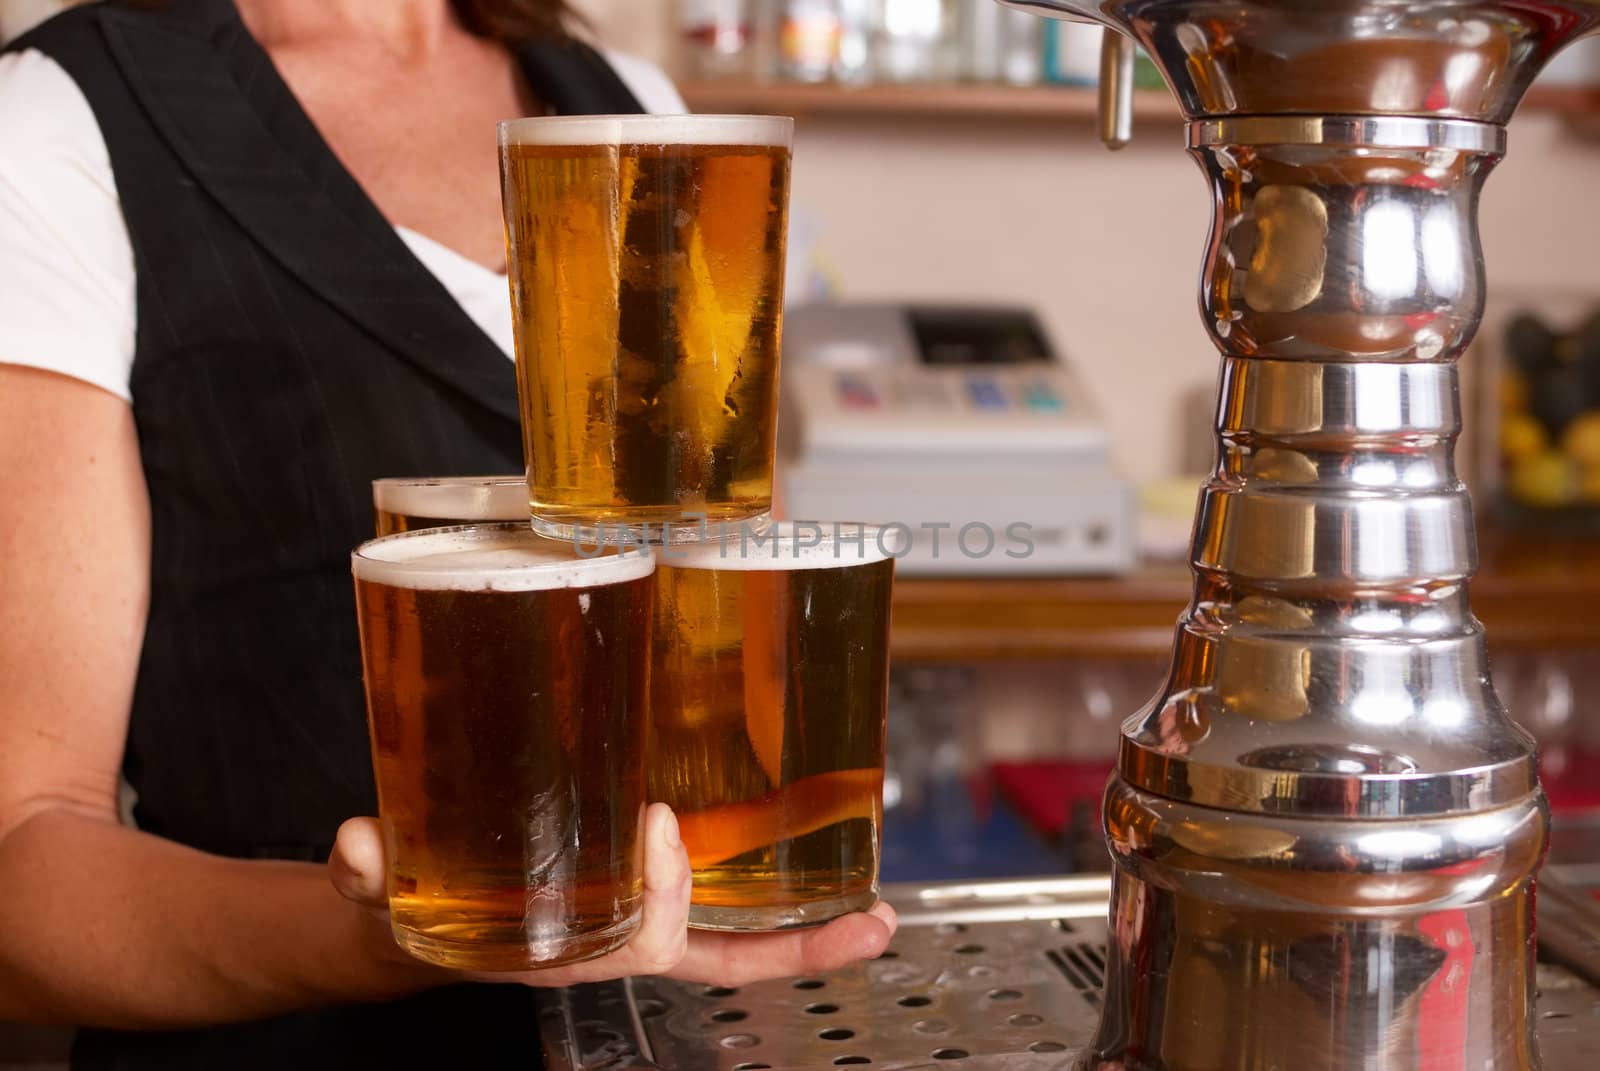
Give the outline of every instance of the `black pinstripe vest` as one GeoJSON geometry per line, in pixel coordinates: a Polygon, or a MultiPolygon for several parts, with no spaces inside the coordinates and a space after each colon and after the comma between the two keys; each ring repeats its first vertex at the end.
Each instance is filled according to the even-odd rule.
{"type": "MultiPolygon", "coordinates": [[[[321,859],[344,817],[375,813],[347,553],[371,531],[370,481],[379,476],[507,472],[521,469],[513,367],[410,251],[333,155],[227,0],[172,0],[163,4],[97,4],[67,12],[12,45],[41,50],[63,66],[87,96],[107,142],[137,269],[138,333],[131,394],[152,511],[151,601],[125,759],[141,828],[201,849],[232,856],[321,859]]],[[[525,995],[510,987],[468,987],[385,1007],[340,1010],[181,1036],[82,1035],[77,1067],[192,1067],[369,1066],[427,1059],[436,1042],[510,1036],[526,1060],[537,1046],[525,995]]],[[[523,68],[535,94],[562,114],[642,111],[603,58],[581,44],[545,43],[522,49],[523,68]]],[[[470,1053],[445,1048],[445,1066],[474,1066],[470,1053]]]]}

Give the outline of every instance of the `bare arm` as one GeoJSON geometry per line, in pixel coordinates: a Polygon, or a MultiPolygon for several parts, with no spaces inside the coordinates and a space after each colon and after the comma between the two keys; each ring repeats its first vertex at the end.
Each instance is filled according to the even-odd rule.
{"type": "MultiPolygon", "coordinates": [[[[126,403],[94,387],[53,374],[0,364],[0,890],[0,1019],[141,1028],[179,1027],[262,1017],[318,1005],[394,997],[456,978],[407,958],[392,941],[383,911],[383,849],[372,820],[347,822],[330,866],[223,859],[119,825],[115,794],[149,596],[149,513],[132,416],[126,403]]],[[[630,945],[599,960],[510,979],[540,986],[658,971],[723,983],[829,969],[882,951],[893,931],[893,913],[886,908],[799,933],[739,938],[686,932],[690,868],[669,810],[652,807],[646,842],[644,922],[630,945]]]]}
{"type": "Polygon", "coordinates": [[[248,1018],[332,1000],[395,995],[426,985],[427,974],[396,955],[387,962],[357,949],[381,949],[370,918],[338,895],[319,866],[232,860],[206,855],[119,825],[115,795],[149,592],[149,513],[131,411],[125,402],[86,384],[45,372],[0,365],[0,662],[0,889],[0,1017],[151,1028],[248,1018]]]}

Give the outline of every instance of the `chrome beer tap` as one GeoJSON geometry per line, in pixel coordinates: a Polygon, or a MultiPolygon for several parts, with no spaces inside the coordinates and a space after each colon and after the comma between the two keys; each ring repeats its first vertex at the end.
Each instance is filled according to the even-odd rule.
{"type": "MultiPolygon", "coordinates": [[[[1188,119],[1188,147],[1211,184],[1215,206],[1200,295],[1206,326],[1221,356],[1217,465],[1201,492],[1192,545],[1194,596],[1178,625],[1172,671],[1160,694],[1126,723],[1104,814],[1115,869],[1107,984],[1100,1031],[1079,1064],[1094,1071],[1505,1071],[1540,1067],[1533,1035],[1534,882],[1549,830],[1532,739],[1513,724],[1492,689],[1483,632],[1467,601],[1476,556],[1470,503],[1453,465],[1461,409],[1455,362],[1481,320],[1485,283],[1476,216],[1481,183],[1505,150],[1505,125],[1530,82],[1557,49],[1600,27],[1599,0],[1004,0],[1041,14],[1094,21],[1144,46],[1188,119]]],[[[1127,128],[1108,115],[1101,129],[1114,142],[1127,128]]],[[[1129,103],[1109,85],[1101,100],[1129,103]]]]}

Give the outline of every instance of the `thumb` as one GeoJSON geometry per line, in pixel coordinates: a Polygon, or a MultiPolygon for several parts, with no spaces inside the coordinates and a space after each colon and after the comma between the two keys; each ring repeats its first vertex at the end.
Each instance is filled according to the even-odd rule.
{"type": "Polygon", "coordinates": [[[339,893],[351,901],[370,907],[383,908],[387,906],[385,877],[387,869],[381,831],[376,818],[361,817],[346,820],[338,830],[335,844],[328,861],[330,880],[339,893]]]}

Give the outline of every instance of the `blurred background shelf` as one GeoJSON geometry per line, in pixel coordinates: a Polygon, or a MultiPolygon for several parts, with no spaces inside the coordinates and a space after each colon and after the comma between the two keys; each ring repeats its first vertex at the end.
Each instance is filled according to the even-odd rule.
{"type": "MultiPolygon", "coordinates": [[[[688,104],[694,111],[712,113],[855,116],[932,116],[978,118],[1094,119],[1097,111],[1097,94],[1094,88],[1051,85],[1047,86],[887,84],[848,86],[836,84],[765,83],[732,80],[687,82],[679,86],[688,104]]],[[[1166,91],[1150,90],[1135,93],[1135,115],[1140,118],[1178,118],[1177,108],[1166,91]]]]}
{"type": "MultiPolygon", "coordinates": [[[[1133,574],[1122,578],[897,579],[892,630],[895,657],[898,663],[1084,657],[1162,656],[1170,649],[1175,623],[1190,595],[1190,574],[1184,565],[1164,562],[1141,565],[1133,574]]],[[[1600,647],[1600,542],[1502,536],[1485,531],[1480,540],[1480,569],[1470,588],[1473,609],[1488,630],[1493,652],[1600,647]]]]}
{"type": "MultiPolygon", "coordinates": [[[[712,113],[849,116],[872,117],[940,116],[952,118],[1033,119],[1094,119],[1098,108],[1095,88],[1063,85],[1014,86],[975,84],[874,84],[859,86],[731,80],[687,81],[679,86],[687,103],[697,112],[712,113]]],[[[1600,88],[1581,86],[1535,87],[1526,98],[1521,110],[1600,118],[1600,88]]],[[[1165,90],[1141,90],[1135,93],[1135,116],[1141,119],[1178,119],[1177,107],[1165,90]]]]}

